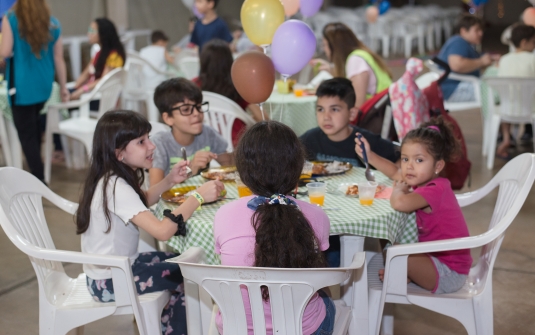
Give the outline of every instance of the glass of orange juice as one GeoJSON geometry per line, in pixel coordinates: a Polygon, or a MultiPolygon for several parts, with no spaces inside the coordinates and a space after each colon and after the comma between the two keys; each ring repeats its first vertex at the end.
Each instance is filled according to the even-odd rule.
{"type": "Polygon", "coordinates": [[[308,161],[305,161],[301,174],[300,179],[310,179],[312,176],[313,163],[308,161]]]}
{"type": "Polygon", "coordinates": [[[374,198],[377,186],[377,183],[368,181],[369,182],[359,183],[358,185],[358,189],[360,204],[364,206],[371,206],[373,203],[374,198]]]}
{"type": "Polygon", "coordinates": [[[297,84],[296,84],[294,85],[293,86],[293,91],[295,96],[298,97],[302,97],[304,93],[305,86],[297,84]]]}
{"type": "Polygon", "coordinates": [[[313,182],[306,185],[308,190],[309,199],[311,204],[315,204],[319,206],[323,206],[325,197],[326,189],[326,184],[322,182],[313,182]]]}
{"type": "Polygon", "coordinates": [[[238,194],[239,198],[245,197],[248,196],[253,195],[252,191],[243,183],[239,177],[237,175],[235,180],[237,185],[238,194]]]}

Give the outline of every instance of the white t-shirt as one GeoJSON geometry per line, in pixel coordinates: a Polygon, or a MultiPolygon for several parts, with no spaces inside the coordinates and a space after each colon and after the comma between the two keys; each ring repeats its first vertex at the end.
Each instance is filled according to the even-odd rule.
{"type": "MultiPolygon", "coordinates": [[[[146,60],[150,63],[157,69],[163,72],[167,71],[167,64],[165,56],[165,47],[161,46],[154,45],[150,45],[145,47],[140,50],[140,56],[146,60]]],[[[159,74],[151,69],[150,67],[146,66],[143,69],[146,80],[147,80],[145,86],[148,89],[152,89],[156,88],[159,84],[167,79],[165,75],[159,74]]]]}
{"type": "MultiPolygon", "coordinates": [[[[137,226],[129,221],[137,214],[148,210],[134,190],[124,179],[113,176],[109,180],[107,190],[107,201],[111,219],[110,226],[110,231],[106,233],[108,226],[102,205],[103,197],[103,178],[99,181],[92,199],[90,215],[90,223],[87,231],[82,234],[81,239],[81,250],[85,253],[105,255],[126,256],[130,258],[131,265],[137,259],[138,255],[139,231],[137,226]]],[[[112,277],[110,268],[108,267],[84,264],[83,269],[87,276],[93,279],[108,279],[112,277]]]]}
{"type": "Polygon", "coordinates": [[[498,76],[503,77],[530,77],[535,78],[535,54],[524,51],[519,52],[512,52],[502,56],[499,62],[498,72],[498,76]]]}
{"type": "Polygon", "coordinates": [[[365,60],[361,57],[353,55],[348,58],[345,68],[346,72],[346,76],[349,80],[354,76],[364,72],[369,72],[369,77],[368,86],[366,92],[368,94],[375,95],[376,93],[377,80],[374,72],[365,60]]]}

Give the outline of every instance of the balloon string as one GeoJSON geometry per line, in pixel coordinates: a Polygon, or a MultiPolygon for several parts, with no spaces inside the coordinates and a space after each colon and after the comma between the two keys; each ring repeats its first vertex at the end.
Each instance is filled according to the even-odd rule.
{"type": "Polygon", "coordinates": [[[261,111],[262,117],[263,122],[265,119],[263,105],[263,103],[260,103],[258,104],[261,111]]]}
{"type": "Polygon", "coordinates": [[[261,46],[263,49],[264,54],[267,55],[268,51],[268,46],[270,45],[266,44],[265,45],[261,45],[261,46]]]}

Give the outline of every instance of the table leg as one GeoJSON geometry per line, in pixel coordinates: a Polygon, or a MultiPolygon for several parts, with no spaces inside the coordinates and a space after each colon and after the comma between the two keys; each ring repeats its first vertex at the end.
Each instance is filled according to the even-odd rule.
{"type": "MultiPolygon", "coordinates": [[[[352,310],[352,316],[350,325],[348,330],[348,334],[353,335],[368,335],[368,297],[367,274],[366,263],[362,268],[354,272],[347,282],[341,285],[341,296],[347,306],[351,306],[352,310]]],[[[350,264],[355,253],[364,249],[364,237],[352,235],[340,235],[341,249],[341,256],[340,263],[341,267],[350,265],[350,264]]]]}
{"type": "Polygon", "coordinates": [[[5,118],[3,114],[3,111],[0,111],[0,141],[2,144],[2,148],[4,159],[6,166],[13,166],[11,150],[11,143],[10,143],[6,125],[5,122],[5,118]]]}

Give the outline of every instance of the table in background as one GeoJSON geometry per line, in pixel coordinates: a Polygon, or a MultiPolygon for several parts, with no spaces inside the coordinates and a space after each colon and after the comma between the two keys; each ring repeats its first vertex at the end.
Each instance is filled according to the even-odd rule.
{"type": "MultiPolygon", "coordinates": [[[[22,151],[18,137],[18,134],[14,125],[12,117],[12,113],[8,98],[7,84],[4,80],[0,85],[0,143],[1,141],[6,164],[9,166],[13,166],[22,169],[22,151]]],[[[60,97],[59,86],[55,81],[53,84],[51,95],[40,114],[45,114],[49,104],[60,102],[60,97]]]]}
{"type": "MultiPolygon", "coordinates": [[[[330,235],[357,235],[389,240],[390,242],[411,243],[417,242],[417,230],[415,222],[415,216],[393,210],[388,199],[375,199],[372,206],[364,206],[360,205],[358,198],[350,198],[342,194],[328,193],[325,198],[324,208],[339,208],[340,210],[326,210],[331,223],[330,235]]],[[[210,264],[220,264],[219,256],[214,253],[213,223],[215,214],[221,206],[233,200],[229,199],[203,205],[201,210],[195,212],[187,223],[187,236],[172,237],[167,244],[182,253],[192,246],[202,247],[206,252],[207,259],[210,264]]],[[[363,168],[355,168],[342,175],[332,176],[327,180],[328,184],[336,185],[343,183],[365,181],[363,168]]],[[[164,209],[174,209],[177,205],[160,200],[156,208],[156,216],[161,219],[164,209]]],[[[225,185],[228,198],[238,198],[236,184],[228,181],[225,185]]],[[[196,176],[187,180],[183,185],[200,185],[207,180],[200,176],[196,176]]],[[[377,171],[375,175],[378,182],[389,185],[391,181],[385,176],[377,171]]],[[[308,196],[298,196],[299,200],[308,201],[308,196]]],[[[299,191],[306,191],[303,186],[299,191]]]]}
{"type": "Polygon", "coordinates": [[[316,104],[317,98],[315,95],[309,96],[296,97],[293,93],[283,94],[277,92],[273,92],[267,101],[263,105],[263,110],[269,115],[270,119],[282,122],[292,128],[298,136],[300,136],[310,129],[317,127],[316,114],[316,104]]]}

